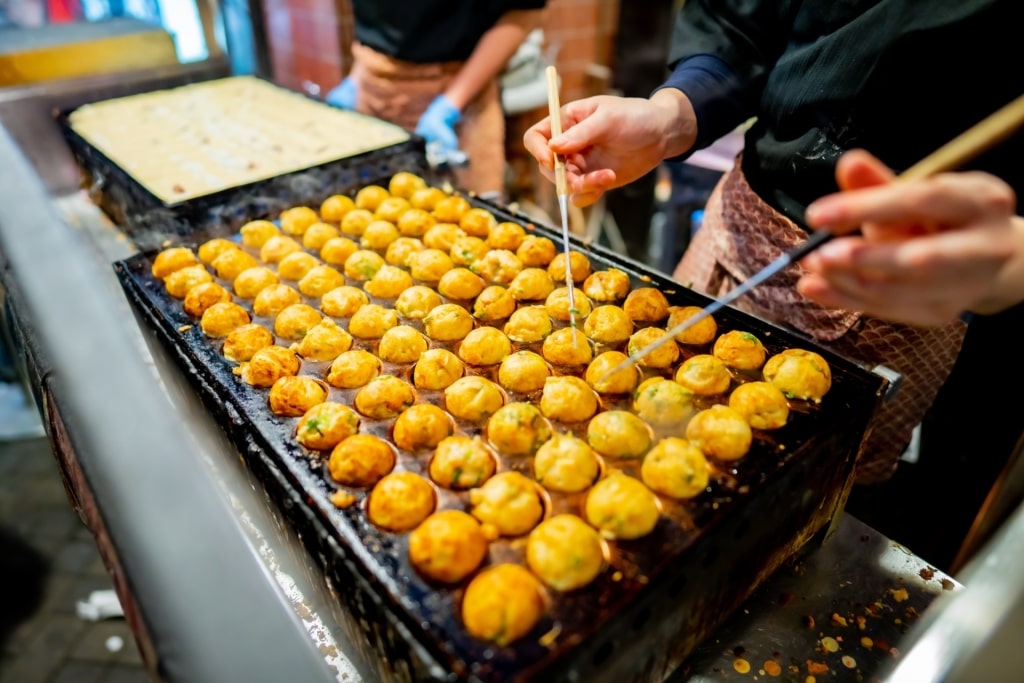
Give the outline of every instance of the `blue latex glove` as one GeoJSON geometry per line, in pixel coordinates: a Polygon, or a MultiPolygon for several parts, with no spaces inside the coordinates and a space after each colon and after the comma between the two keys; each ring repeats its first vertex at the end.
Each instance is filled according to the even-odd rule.
{"type": "Polygon", "coordinates": [[[428,107],[418,121],[415,132],[426,140],[428,144],[433,143],[446,153],[458,152],[459,148],[458,138],[454,130],[454,125],[461,120],[461,111],[443,94],[436,97],[428,107]]]}
{"type": "Polygon", "coordinates": [[[351,77],[347,77],[337,86],[328,92],[325,98],[327,103],[342,109],[355,110],[357,101],[357,84],[351,77]]]}

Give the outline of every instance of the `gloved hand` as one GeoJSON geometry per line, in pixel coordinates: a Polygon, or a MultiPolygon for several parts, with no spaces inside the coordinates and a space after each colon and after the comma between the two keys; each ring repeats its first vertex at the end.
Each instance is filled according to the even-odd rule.
{"type": "Polygon", "coordinates": [[[350,77],[346,77],[338,86],[328,92],[325,98],[327,103],[342,109],[355,110],[357,102],[357,82],[350,77]]]}
{"type": "Polygon", "coordinates": [[[444,153],[451,153],[458,152],[459,148],[458,138],[453,126],[461,120],[461,111],[443,94],[435,98],[421,116],[414,131],[426,140],[428,144],[433,143],[441,148],[444,153]]]}

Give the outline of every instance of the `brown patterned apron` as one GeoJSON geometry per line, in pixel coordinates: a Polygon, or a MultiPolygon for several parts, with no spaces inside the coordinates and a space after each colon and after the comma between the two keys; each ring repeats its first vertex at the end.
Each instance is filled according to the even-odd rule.
{"type": "MultiPolygon", "coordinates": [[[[794,327],[838,353],[869,367],[883,365],[902,374],[903,380],[894,397],[877,412],[861,444],[856,476],[857,483],[877,483],[890,478],[910,440],[913,429],[921,420],[952,369],[963,340],[967,325],[959,321],[940,327],[916,327],[879,320],[854,312],[823,308],[800,295],[794,287],[804,270],[796,263],[736,302],[734,306],[764,319],[794,327]]],[[[717,298],[805,239],[805,231],[761,200],[747,183],[741,171],[739,156],[733,168],[722,177],[707,203],[701,229],[696,233],[673,276],[677,281],[717,298]]]]}

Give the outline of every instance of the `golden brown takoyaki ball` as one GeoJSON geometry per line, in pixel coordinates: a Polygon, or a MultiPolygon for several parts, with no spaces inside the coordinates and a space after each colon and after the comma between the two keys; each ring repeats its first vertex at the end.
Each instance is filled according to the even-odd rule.
{"type": "Polygon", "coordinates": [[[222,351],[223,355],[230,360],[238,362],[249,361],[258,350],[274,344],[274,337],[268,329],[259,324],[249,323],[237,327],[227,334],[222,351]]]}
{"type": "Polygon", "coordinates": [[[307,376],[285,376],[278,379],[271,387],[268,398],[271,411],[277,415],[292,417],[301,417],[314,406],[324,402],[328,395],[328,390],[322,381],[307,376]]]}
{"type": "Polygon", "coordinates": [[[469,300],[478,296],[485,286],[484,280],[472,271],[463,267],[451,269],[442,276],[437,285],[437,291],[447,298],[457,300],[469,300]]]}
{"type": "Polygon", "coordinates": [[[526,235],[517,250],[516,254],[525,267],[533,267],[546,268],[554,258],[557,252],[554,242],[548,238],[535,235],[526,235]]]}
{"type": "Polygon", "coordinates": [[[255,297],[253,303],[253,311],[255,315],[265,317],[274,317],[287,307],[301,302],[301,298],[297,290],[290,286],[283,284],[275,284],[262,289],[255,297]]]}
{"type": "Polygon", "coordinates": [[[606,304],[621,301],[628,295],[631,285],[627,274],[614,268],[610,268],[606,270],[594,272],[585,279],[583,286],[583,291],[592,301],[606,304]]]}
{"type": "Polygon", "coordinates": [[[233,283],[233,292],[242,299],[253,299],[266,287],[278,284],[278,277],[273,270],[264,266],[256,266],[245,270],[238,274],[233,283]]]}
{"type": "Polygon", "coordinates": [[[351,280],[362,282],[370,280],[385,264],[384,258],[375,252],[370,250],[363,250],[361,249],[356,251],[346,259],[344,266],[344,275],[351,280]]]}
{"type": "Polygon", "coordinates": [[[601,539],[597,532],[575,515],[560,514],[542,522],[529,535],[526,553],[528,566],[544,583],[558,591],[569,591],[580,588],[592,582],[600,572],[604,564],[603,547],[601,539]]]}
{"type": "Polygon", "coordinates": [[[593,309],[583,324],[583,330],[587,337],[602,344],[613,345],[620,344],[628,340],[633,333],[634,327],[632,320],[620,306],[606,304],[593,309]]]}
{"type": "Polygon", "coordinates": [[[511,341],[504,333],[494,327],[480,327],[470,331],[458,346],[458,356],[469,365],[479,366],[496,365],[512,352],[511,341]]]}
{"type": "Polygon", "coordinates": [[[750,449],[752,442],[751,428],[742,414],[728,406],[717,404],[699,412],[690,420],[686,430],[686,438],[706,455],[728,461],[742,458],[750,449]]]}
{"type": "Polygon", "coordinates": [[[334,226],[327,223],[318,222],[308,227],[304,233],[302,239],[302,243],[304,248],[314,251],[320,251],[327,241],[340,236],[339,230],[334,226]]]}
{"type": "MultiPolygon", "coordinates": [[[[572,279],[575,284],[580,284],[591,274],[592,270],[589,259],[581,253],[574,251],[570,251],[569,258],[569,263],[571,267],[572,279]]],[[[562,283],[566,281],[566,259],[564,253],[557,253],[550,262],[548,266],[548,272],[554,281],[562,283]]]]}
{"type": "Polygon", "coordinates": [[[480,259],[473,263],[473,270],[490,283],[506,285],[513,281],[523,269],[522,263],[512,251],[499,249],[491,249],[480,259]]]}
{"type": "Polygon", "coordinates": [[[415,285],[404,290],[397,299],[394,306],[397,312],[407,319],[421,320],[432,310],[443,303],[443,299],[431,288],[421,285],[415,285]]]}
{"type": "Polygon", "coordinates": [[[457,436],[449,436],[439,443],[429,465],[429,475],[437,484],[450,489],[466,489],[478,486],[492,476],[496,467],[495,458],[479,437],[457,436]]]}
{"type": "Polygon", "coordinates": [[[439,348],[435,349],[429,349],[421,354],[414,368],[413,375],[413,380],[416,387],[425,390],[440,390],[446,388],[463,375],[464,365],[455,354],[448,350],[439,348]]]}
{"type": "Polygon", "coordinates": [[[689,358],[680,365],[675,375],[675,381],[699,396],[710,396],[724,394],[729,388],[732,378],[727,366],[721,361],[709,354],[699,354],[689,358]]]}
{"type": "Polygon", "coordinates": [[[819,354],[806,350],[793,348],[784,350],[768,359],[763,368],[764,378],[782,391],[787,397],[818,402],[831,388],[831,370],[826,360],[819,354]]]}
{"type": "Polygon", "coordinates": [[[757,370],[765,363],[766,351],[760,340],[752,333],[737,330],[733,330],[720,335],[713,346],[713,355],[731,368],[743,370],[757,370]]]}
{"type": "Polygon", "coordinates": [[[412,387],[400,379],[392,375],[381,375],[369,381],[355,396],[355,407],[361,413],[369,417],[379,419],[386,419],[396,416],[415,402],[415,392],[412,387]]]}
{"type": "Polygon", "coordinates": [[[337,270],[330,266],[321,264],[315,266],[307,271],[298,282],[298,288],[301,293],[312,298],[319,298],[330,291],[346,284],[343,275],[337,270]]]}
{"type": "Polygon", "coordinates": [[[585,513],[588,522],[597,529],[602,536],[613,539],[636,539],[647,535],[656,527],[660,514],[657,498],[646,486],[638,480],[620,472],[615,472],[597,483],[586,496],[585,513]]]}
{"type": "Polygon", "coordinates": [[[170,296],[180,299],[185,298],[190,290],[199,285],[213,281],[213,277],[203,265],[194,265],[181,268],[172,272],[164,278],[165,289],[170,296]]]}
{"type": "Polygon", "coordinates": [[[490,418],[487,425],[487,436],[492,445],[501,453],[512,456],[524,456],[533,454],[541,445],[551,437],[552,431],[550,425],[539,409],[530,403],[516,402],[504,406],[497,410],[490,418]]]}
{"type": "Polygon", "coordinates": [[[448,196],[444,191],[436,187],[427,187],[416,190],[409,198],[411,206],[429,211],[433,211],[441,200],[448,196]]]}
{"type": "Polygon", "coordinates": [[[320,208],[320,215],[322,220],[334,223],[339,223],[348,212],[355,208],[355,203],[352,198],[344,195],[332,195],[323,201],[320,208]]]}
{"type": "Polygon", "coordinates": [[[742,384],[734,389],[729,397],[729,406],[743,415],[752,428],[764,430],[770,430],[777,429],[785,425],[788,419],[789,409],[788,402],[783,392],[769,382],[756,381],[742,384]]]}
{"type": "Polygon", "coordinates": [[[382,529],[393,532],[406,532],[416,527],[433,512],[436,502],[434,490],[430,483],[422,477],[411,472],[393,472],[383,477],[374,487],[369,496],[367,512],[371,522],[382,529]]]}
{"type": "Polygon", "coordinates": [[[185,267],[194,266],[200,263],[199,259],[191,249],[184,247],[171,247],[161,251],[155,256],[151,270],[152,275],[158,279],[163,279],[172,273],[185,267]]]}
{"type": "Polygon", "coordinates": [[[408,262],[409,271],[415,279],[425,283],[434,284],[438,282],[444,274],[454,267],[452,260],[446,253],[437,249],[427,248],[410,255],[408,262]]]}
{"type": "Polygon", "coordinates": [[[238,245],[231,241],[223,238],[213,238],[200,245],[198,249],[198,257],[201,262],[205,264],[211,264],[214,259],[225,251],[239,249],[238,245]]]}
{"type": "Polygon", "coordinates": [[[473,328],[474,320],[469,312],[459,304],[440,304],[432,310],[423,319],[424,331],[430,338],[439,341],[455,341],[463,339],[473,328]]]}
{"type": "Polygon", "coordinates": [[[357,191],[354,202],[357,209],[367,210],[371,212],[376,210],[383,201],[390,196],[388,190],[382,186],[373,184],[365,186],[357,191]]]}
{"type": "Polygon", "coordinates": [[[547,272],[540,268],[525,268],[509,283],[508,288],[514,298],[520,301],[543,301],[555,290],[555,283],[547,272]]]}
{"type": "Polygon", "coordinates": [[[518,249],[526,235],[525,229],[517,223],[507,222],[501,222],[491,228],[486,241],[488,246],[492,249],[500,249],[507,250],[514,252],[518,249]]]}
{"type": "Polygon", "coordinates": [[[423,244],[419,239],[412,237],[400,237],[388,245],[385,255],[385,259],[388,264],[402,267],[407,266],[409,259],[413,253],[421,251],[425,248],[423,244]]]}
{"type": "Polygon", "coordinates": [[[328,384],[341,389],[350,389],[362,387],[368,383],[379,374],[381,367],[380,360],[369,351],[358,349],[354,349],[343,352],[336,357],[330,367],[326,379],[328,384]]]}
{"type": "Polygon", "coordinates": [[[449,252],[449,255],[454,265],[461,266],[471,267],[488,253],[489,249],[483,239],[471,236],[464,235],[456,238],[449,252]]]}
{"type": "Polygon", "coordinates": [[[360,238],[360,244],[361,248],[374,250],[379,252],[385,251],[390,244],[396,240],[399,236],[398,228],[391,222],[383,220],[375,220],[368,224],[360,238]]]}
{"type": "Polygon", "coordinates": [[[369,210],[360,208],[356,208],[348,212],[342,220],[339,227],[342,234],[354,237],[360,237],[363,233],[368,225],[374,220],[374,214],[369,210]]]}
{"type": "Polygon", "coordinates": [[[641,383],[634,395],[633,408],[637,415],[655,427],[678,429],[680,433],[686,421],[692,416],[696,409],[693,403],[693,392],[670,380],[660,377],[653,377],[641,383]]]}
{"type": "Polygon", "coordinates": [[[428,349],[428,342],[424,335],[413,327],[404,325],[400,325],[387,330],[381,337],[378,348],[378,355],[382,361],[394,363],[409,363],[416,362],[422,353],[428,349]]]}
{"type": "Polygon", "coordinates": [[[542,355],[552,364],[562,366],[583,366],[591,362],[593,358],[593,351],[585,334],[570,327],[566,327],[555,331],[543,340],[542,355]]]}
{"type": "Polygon", "coordinates": [[[388,184],[388,191],[392,196],[407,199],[411,198],[416,191],[427,188],[427,183],[425,179],[411,172],[405,171],[400,171],[393,175],[388,184]]]}
{"type": "Polygon", "coordinates": [[[354,434],[338,443],[332,450],[328,463],[328,471],[332,479],[342,485],[361,488],[374,485],[394,468],[396,457],[391,445],[379,437],[368,434],[354,434]]]}
{"type": "Polygon", "coordinates": [[[216,303],[232,301],[231,294],[219,284],[211,281],[199,284],[190,288],[184,298],[183,307],[186,313],[195,317],[200,317],[206,309],[216,303]]]}
{"type": "Polygon", "coordinates": [[[664,294],[658,289],[651,287],[636,288],[628,294],[623,304],[623,308],[631,319],[636,322],[655,322],[665,319],[669,313],[669,304],[664,294]]]}
{"type": "Polygon", "coordinates": [[[385,221],[393,225],[396,225],[401,215],[411,208],[412,208],[407,199],[400,197],[391,196],[383,200],[374,212],[374,216],[376,220],[385,221]]]}
{"type": "Polygon", "coordinates": [[[306,206],[297,206],[282,211],[279,217],[282,231],[286,234],[295,236],[299,236],[303,235],[307,228],[320,221],[319,216],[315,210],[306,206]]]}
{"type": "Polygon", "coordinates": [[[280,235],[280,230],[270,220],[252,220],[241,226],[240,231],[243,245],[259,249],[272,237],[280,235]]]}
{"type": "Polygon", "coordinates": [[[617,458],[636,458],[641,456],[650,448],[651,438],[650,427],[636,415],[624,410],[611,410],[599,413],[591,419],[587,429],[587,442],[596,451],[605,456],[617,458]]]}
{"type": "Polygon", "coordinates": [[[349,257],[358,250],[358,246],[355,241],[345,237],[335,237],[327,240],[321,247],[319,252],[321,260],[328,265],[339,266],[343,266],[349,257]]]}
{"type": "Polygon", "coordinates": [[[269,388],[281,377],[297,374],[301,366],[301,362],[294,351],[280,346],[273,345],[262,348],[255,352],[250,360],[243,363],[233,371],[246,383],[256,387],[269,388]]]}
{"type": "Polygon", "coordinates": [[[372,296],[383,299],[395,299],[414,284],[412,277],[408,272],[399,267],[391,265],[383,265],[371,279],[364,284],[364,289],[372,296]]]}
{"type": "Polygon", "coordinates": [[[558,287],[545,299],[545,307],[549,315],[554,319],[569,322],[574,318],[578,326],[591,312],[591,304],[581,290],[573,287],[573,305],[570,305],[569,290],[565,287],[558,287]]]}
{"type": "Polygon", "coordinates": [[[706,490],[709,482],[709,466],[706,458],[699,448],[685,439],[670,437],[661,441],[645,456],[641,469],[641,476],[645,484],[656,492],[678,499],[694,498],[706,490]]]}
{"type": "Polygon", "coordinates": [[[397,313],[393,310],[377,304],[370,303],[362,306],[350,317],[348,330],[355,337],[363,339],[380,339],[386,331],[398,325],[397,313]]]}
{"type": "Polygon", "coordinates": [[[544,307],[540,306],[525,306],[515,311],[510,317],[504,327],[505,334],[514,341],[526,343],[540,342],[553,332],[553,324],[544,307]]]}
{"type": "Polygon", "coordinates": [[[540,407],[543,414],[549,418],[567,423],[573,423],[585,421],[594,415],[599,407],[596,394],[584,380],[573,376],[553,376],[546,380],[540,402],[540,407]]]}
{"type": "Polygon", "coordinates": [[[321,321],[322,315],[314,308],[306,304],[299,303],[290,306],[282,310],[276,317],[274,323],[274,330],[276,335],[284,339],[295,340],[300,340],[316,325],[321,321]]]}
{"type": "Polygon", "coordinates": [[[320,308],[323,313],[336,318],[350,318],[363,306],[369,303],[369,299],[364,291],[352,286],[344,285],[328,291],[321,297],[320,308]]]}
{"type": "Polygon", "coordinates": [[[266,263],[278,263],[289,254],[298,252],[302,250],[302,245],[295,239],[286,235],[272,235],[266,240],[260,248],[260,260],[266,263]]]}
{"type": "Polygon", "coordinates": [[[457,239],[466,235],[456,224],[448,223],[437,223],[424,233],[423,240],[424,245],[428,248],[437,249],[448,254],[457,239]]]}
{"type": "Polygon", "coordinates": [[[468,235],[487,239],[492,228],[497,225],[497,220],[491,212],[483,208],[475,207],[477,208],[471,208],[463,214],[459,220],[459,227],[468,235]]]}
{"type": "Polygon", "coordinates": [[[546,380],[550,377],[551,371],[546,361],[539,355],[531,351],[522,350],[507,356],[501,361],[498,373],[498,382],[507,390],[522,393],[530,393],[544,388],[546,380]]]}
{"type": "Polygon", "coordinates": [[[395,445],[402,449],[410,451],[426,448],[434,449],[444,438],[451,436],[454,432],[454,424],[452,419],[444,410],[433,404],[425,403],[411,406],[400,414],[397,418],[394,425],[392,435],[395,445]]]}
{"type": "Polygon", "coordinates": [[[640,374],[636,366],[631,364],[609,375],[612,370],[627,360],[626,354],[616,351],[608,351],[598,355],[588,366],[585,375],[586,382],[596,391],[603,394],[625,394],[633,392],[639,382],[640,374]]]}
{"type": "Polygon", "coordinates": [[[472,208],[468,201],[463,197],[459,195],[451,195],[439,200],[433,209],[433,213],[436,219],[440,222],[459,224],[463,215],[464,215],[472,208]]]}
{"type": "Polygon", "coordinates": [[[473,422],[479,422],[492,416],[504,405],[504,395],[496,384],[483,377],[472,375],[467,375],[455,380],[444,390],[445,408],[456,418],[473,422]]]}
{"type": "Polygon", "coordinates": [[[222,302],[211,305],[202,315],[200,324],[204,334],[210,337],[225,337],[233,330],[243,325],[249,324],[251,321],[249,313],[239,305],[232,302],[222,302]]]}
{"type": "Polygon", "coordinates": [[[296,439],[301,445],[313,450],[330,450],[343,440],[357,433],[359,424],[359,415],[348,406],[332,401],[326,401],[310,407],[301,417],[296,428],[296,439]]]}
{"type": "Polygon", "coordinates": [[[594,483],[599,471],[599,465],[596,453],[586,442],[573,436],[556,434],[538,449],[533,464],[535,479],[549,490],[570,493],[584,490],[594,483]]]}
{"type": "Polygon", "coordinates": [[[543,615],[544,605],[540,584],[527,569],[515,564],[500,564],[483,571],[470,582],[463,597],[461,610],[463,622],[468,632],[476,638],[493,642],[503,647],[523,637],[531,631],[543,615]]]}
{"type": "Polygon", "coordinates": [[[502,536],[518,536],[529,532],[541,519],[544,510],[537,485],[532,480],[517,472],[510,471],[495,474],[481,486],[470,490],[470,500],[472,507],[472,515],[485,524],[492,525],[502,536]]]}
{"type": "Polygon", "coordinates": [[[324,318],[311,328],[294,348],[302,358],[311,361],[332,361],[342,353],[350,349],[353,341],[351,335],[330,318],[324,318]]]}
{"type": "MultiPolygon", "coordinates": [[[[717,324],[712,316],[706,316],[676,336],[676,340],[681,343],[691,345],[703,345],[708,344],[714,340],[717,333],[717,324]]],[[[669,310],[669,318],[666,326],[669,330],[704,311],[696,306],[671,306],[669,310]]]]}
{"type": "Polygon", "coordinates": [[[510,292],[500,285],[492,285],[487,287],[479,294],[474,302],[473,315],[477,318],[484,321],[497,321],[505,319],[512,315],[516,308],[516,301],[510,292]]]}
{"type": "Polygon", "coordinates": [[[283,257],[278,264],[277,273],[281,279],[296,281],[300,280],[309,272],[319,264],[318,259],[312,255],[304,251],[297,251],[283,257]]]}
{"type": "Polygon", "coordinates": [[[409,558],[412,565],[421,573],[430,579],[444,583],[457,583],[477,569],[487,553],[489,543],[476,519],[461,510],[444,510],[431,515],[409,535],[409,558]]]}
{"type": "Polygon", "coordinates": [[[665,330],[655,327],[648,327],[637,330],[630,338],[627,345],[627,351],[630,355],[634,355],[656,343],[664,341],[660,346],[650,351],[636,362],[641,366],[652,368],[667,368],[673,365],[679,358],[679,349],[674,339],[669,338],[665,330]]]}

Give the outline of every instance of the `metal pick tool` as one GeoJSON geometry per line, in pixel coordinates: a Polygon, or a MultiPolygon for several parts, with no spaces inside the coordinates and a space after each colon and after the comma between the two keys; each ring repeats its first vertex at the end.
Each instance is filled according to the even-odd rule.
{"type": "MultiPolygon", "coordinates": [[[[1006,138],[1024,123],[1024,94],[941,147],[897,176],[895,180],[901,182],[919,179],[956,168],[1006,138]]],[[[601,379],[606,379],[615,373],[628,368],[664,344],[674,341],[679,334],[731,303],[785,268],[832,239],[836,235],[828,230],[820,230],[815,232],[803,243],[780,256],[720,299],[714,301],[701,311],[669,330],[665,336],[634,353],[606,373],[601,379]]]]}
{"type": "MultiPolygon", "coordinates": [[[[554,166],[556,193],[560,211],[565,265],[565,278],[568,294],[570,322],[573,332],[573,343],[576,343],[576,310],[574,292],[574,282],[571,271],[568,217],[568,189],[565,162],[561,155],[554,154],[554,166]]],[[[548,94],[549,113],[551,124],[551,135],[552,139],[562,134],[562,127],[558,89],[559,85],[556,67],[552,65],[547,67],[546,71],[548,94]]]]}

